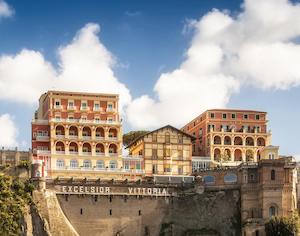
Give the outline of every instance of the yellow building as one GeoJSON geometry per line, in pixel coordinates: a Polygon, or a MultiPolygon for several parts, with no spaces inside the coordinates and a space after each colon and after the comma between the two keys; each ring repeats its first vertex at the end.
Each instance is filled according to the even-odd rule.
{"type": "Polygon", "coordinates": [[[144,166],[145,176],[162,175],[190,175],[192,171],[191,167],[192,155],[192,142],[194,137],[179,130],[169,125],[163,127],[148,133],[136,139],[128,145],[130,155],[138,156],[136,155],[142,156],[144,161],[143,166],[144,166]]]}

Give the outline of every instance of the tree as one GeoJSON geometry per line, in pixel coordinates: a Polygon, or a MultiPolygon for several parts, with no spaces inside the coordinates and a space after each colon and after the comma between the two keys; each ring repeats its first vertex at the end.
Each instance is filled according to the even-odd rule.
{"type": "Polygon", "coordinates": [[[272,217],[265,225],[266,236],[272,236],[276,235],[285,236],[291,236],[296,235],[297,231],[298,231],[297,226],[297,217],[294,216],[290,218],[282,217],[272,217]]]}
{"type": "Polygon", "coordinates": [[[128,133],[123,135],[123,143],[126,147],[128,145],[137,138],[146,134],[147,133],[149,132],[147,131],[132,131],[128,133]]]}

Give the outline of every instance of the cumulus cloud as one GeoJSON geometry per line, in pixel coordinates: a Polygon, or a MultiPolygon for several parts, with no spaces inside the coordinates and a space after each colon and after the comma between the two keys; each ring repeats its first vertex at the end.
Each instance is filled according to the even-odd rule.
{"type": "Polygon", "coordinates": [[[120,94],[120,104],[122,108],[131,101],[130,93],[126,86],[119,81],[114,74],[113,67],[116,63],[114,56],[110,53],[100,41],[98,37],[100,30],[99,25],[90,23],[86,25],[78,31],[76,35],[69,44],[59,47],[58,52],[58,68],[54,67],[51,63],[46,60],[41,52],[32,50],[24,49],[16,55],[2,55],[0,58],[0,99],[20,102],[24,102],[28,104],[35,104],[42,93],[50,89],[87,92],[110,93],[115,93],[120,94]]]}
{"type": "Polygon", "coordinates": [[[183,125],[198,114],[208,108],[225,107],[230,99],[232,94],[238,92],[241,86],[251,86],[263,89],[287,89],[300,84],[300,47],[299,43],[300,29],[300,3],[294,4],[287,0],[246,0],[239,15],[233,16],[227,11],[222,11],[214,9],[198,20],[188,20],[184,28],[183,34],[193,29],[193,37],[190,46],[186,52],[185,59],[177,69],[160,75],[154,87],[155,99],[145,95],[133,100],[127,110],[128,120],[133,128],[153,128],[168,123],[178,126],[183,125]]]}
{"type": "Polygon", "coordinates": [[[16,127],[12,117],[8,114],[3,114],[1,115],[0,116],[0,146],[7,147],[14,147],[18,145],[17,141],[18,131],[16,127]]]}
{"type": "Polygon", "coordinates": [[[14,11],[13,10],[5,1],[1,0],[0,1],[0,19],[5,17],[9,17],[13,15],[14,11]]]}

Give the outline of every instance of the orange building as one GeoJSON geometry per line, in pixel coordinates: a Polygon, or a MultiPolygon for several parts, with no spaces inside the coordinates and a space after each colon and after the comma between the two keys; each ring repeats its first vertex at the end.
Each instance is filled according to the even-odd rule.
{"type": "MultiPolygon", "coordinates": [[[[119,96],[112,94],[98,94],[69,92],[49,91],[41,96],[39,100],[39,107],[32,122],[32,140],[33,162],[40,164],[40,168],[36,173],[37,176],[44,177],[79,177],[96,178],[102,176],[113,178],[122,173],[128,172],[123,167],[123,163],[121,151],[122,145],[122,127],[119,116],[118,109],[119,96]]],[[[140,166],[139,160],[135,158],[126,157],[126,163],[133,161],[140,166]]]]}
{"type": "Polygon", "coordinates": [[[235,165],[243,161],[260,161],[262,148],[271,144],[271,133],[267,129],[267,112],[248,110],[220,109],[214,109],[206,111],[185,125],[182,129],[185,132],[196,137],[196,139],[193,145],[193,156],[210,156],[213,163],[220,164],[235,165]]]}

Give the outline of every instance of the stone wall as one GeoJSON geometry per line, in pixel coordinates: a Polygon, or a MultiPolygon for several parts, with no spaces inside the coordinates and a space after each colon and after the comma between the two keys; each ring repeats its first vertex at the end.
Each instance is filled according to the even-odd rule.
{"type": "Polygon", "coordinates": [[[100,197],[79,195],[57,195],[61,207],[66,216],[79,235],[89,236],[90,235],[122,235],[126,236],[157,235],[190,235],[241,235],[239,191],[236,190],[207,192],[200,194],[191,192],[187,193],[181,193],[179,197],[165,198],[146,197],[138,198],[133,196],[126,198],[119,196],[115,196],[112,198],[105,196],[100,197]]]}

